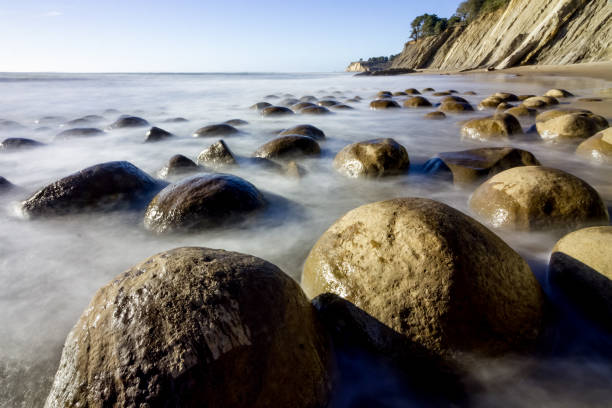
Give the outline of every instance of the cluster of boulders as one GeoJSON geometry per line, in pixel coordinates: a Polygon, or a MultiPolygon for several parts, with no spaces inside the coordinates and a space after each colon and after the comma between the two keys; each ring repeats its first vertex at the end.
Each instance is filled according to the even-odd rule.
{"type": "MultiPolygon", "coordinates": [[[[319,99],[311,95],[304,96],[298,99],[290,94],[285,94],[283,99],[274,104],[264,101],[253,104],[250,108],[259,111],[263,117],[272,117],[290,115],[297,113],[301,114],[320,115],[333,114],[332,110],[352,110],[354,108],[346,103],[357,103],[361,101],[361,97],[357,96],[345,99],[345,102],[339,101],[338,95],[331,95],[325,96],[319,99]]],[[[276,95],[267,95],[265,99],[272,100],[280,98],[276,95]]]]}

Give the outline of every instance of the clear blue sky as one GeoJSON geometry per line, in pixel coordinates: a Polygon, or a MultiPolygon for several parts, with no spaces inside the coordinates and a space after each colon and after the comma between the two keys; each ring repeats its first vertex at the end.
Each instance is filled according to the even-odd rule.
{"type": "Polygon", "coordinates": [[[322,72],[343,70],[349,61],[372,56],[388,55],[400,52],[409,35],[409,24],[415,16],[426,12],[448,17],[454,12],[460,0],[432,0],[428,1],[398,0],[200,0],[159,1],[155,0],[0,0],[0,71],[129,72],[271,72],[322,72]]]}

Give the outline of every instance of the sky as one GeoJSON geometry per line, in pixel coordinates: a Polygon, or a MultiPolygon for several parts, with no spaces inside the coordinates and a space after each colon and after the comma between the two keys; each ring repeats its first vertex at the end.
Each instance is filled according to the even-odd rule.
{"type": "Polygon", "coordinates": [[[0,0],[0,72],[313,72],[343,71],[351,60],[399,53],[410,35],[410,23],[418,14],[433,13],[448,18],[455,10],[460,0],[250,0],[177,0],[171,1],[143,0],[0,0]]]}

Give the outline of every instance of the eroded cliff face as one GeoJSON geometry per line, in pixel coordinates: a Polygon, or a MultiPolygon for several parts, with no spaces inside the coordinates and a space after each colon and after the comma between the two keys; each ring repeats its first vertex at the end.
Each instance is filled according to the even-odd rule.
{"type": "Polygon", "coordinates": [[[391,68],[400,68],[454,70],[461,70],[488,67],[499,69],[528,64],[565,64],[612,60],[612,3],[608,0],[512,0],[506,8],[484,15],[465,27],[453,27],[440,35],[406,43],[403,51],[393,62],[391,68]]]}

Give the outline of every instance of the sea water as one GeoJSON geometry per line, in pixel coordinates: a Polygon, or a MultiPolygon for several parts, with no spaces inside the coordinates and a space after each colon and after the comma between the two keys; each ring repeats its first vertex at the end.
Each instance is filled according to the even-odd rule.
{"type": "MultiPolygon", "coordinates": [[[[358,205],[398,197],[426,197],[438,200],[471,215],[467,203],[473,188],[465,189],[426,175],[419,169],[425,161],[441,152],[496,145],[461,141],[459,121],[488,114],[478,111],[437,121],[423,120],[423,114],[436,108],[371,111],[368,105],[379,90],[399,91],[409,88],[453,89],[476,106],[481,99],[499,90],[519,94],[540,94],[553,87],[565,88],[579,96],[590,96],[611,85],[603,80],[568,78],[533,79],[511,75],[356,77],[345,73],[320,74],[0,74],[0,119],[17,121],[24,127],[0,129],[0,139],[25,136],[48,144],[43,147],[20,152],[0,154],[0,174],[18,186],[19,190],[0,197],[0,407],[33,407],[42,405],[56,369],[65,337],[98,288],[123,271],[155,253],[182,246],[202,246],[249,253],[274,263],[299,282],[303,261],[320,235],[339,217],[358,205]],[[190,135],[200,127],[236,118],[248,121],[239,134],[223,138],[235,155],[247,157],[281,130],[299,124],[314,124],[326,133],[320,158],[298,160],[308,173],[298,180],[245,164],[229,171],[250,181],[262,191],[285,198],[291,205],[271,221],[247,229],[231,227],[187,235],[156,236],[143,229],[141,213],[105,213],[32,220],[21,218],[17,203],[47,184],[89,166],[107,161],[126,160],[154,176],[175,153],[195,159],[199,152],[220,138],[195,138],[190,135]],[[336,174],[331,163],[335,154],[348,143],[390,136],[408,149],[412,170],[404,176],[381,180],[355,181],[336,174]],[[137,115],[178,136],[166,142],[143,144],[147,128],[112,130],[101,136],[58,141],[54,135],[68,128],[64,122],[91,114],[104,118],[85,127],[105,128],[121,114],[137,115]],[[259,101],[277,102],[288,95],[330,97],[343,102],[357,95],[364,99],[359,103],[347,103],[355,109],[324,116],[294,115],[267,119],[248,107],[259,101]],[[183,123],[165,122],[174,117],[187,118],[183,123]],[[478,93],[474,96],[462,95],[466,90],[478,93]],[[272,93],[280,99],[264,99],[272,93]]],[[[549,355],[536,359],[506,358],[477,363],[472,372],[484,385],[472,401],[473,406],[605,406],[612,401],[612,364],[606,352],[612,343],[610,336],[600,333],[568,307],[560,319],[558,338],[549,355]]],[[[391,369],[359,357],[343,355],[340,367],[348,373],[336,390],[333,404],[337,407],[357,406],[357,402],[389,407],[417,405],[407,384],[402,383],[391,369]]],[[[511,143],[532,152],[543,165],[560,168],[582,178],[596,188],[609,208],[612,202],[612,167],[593,164],[575,156],[571,147],[533,142],[511,143]]],[[[547,291],[545,268],[551,250],[559,236],[545,233],[496,232],[529,262],[536,276],[547,291]]],[[[441,99],[425,95],[434,103],[441,99]]],[[[534,122],[523,121],[525,129],[534,122]]]]}

